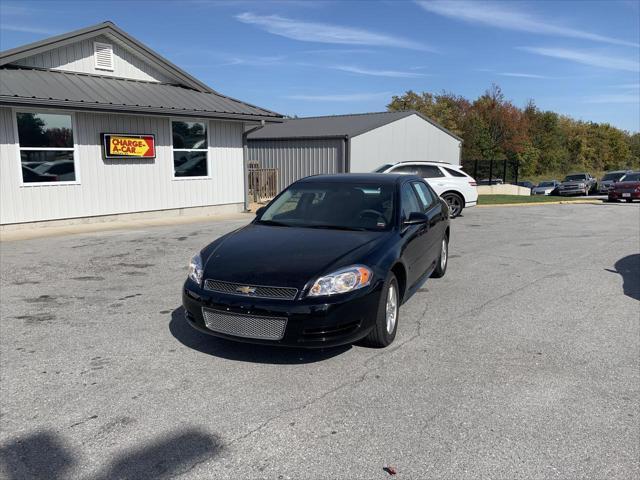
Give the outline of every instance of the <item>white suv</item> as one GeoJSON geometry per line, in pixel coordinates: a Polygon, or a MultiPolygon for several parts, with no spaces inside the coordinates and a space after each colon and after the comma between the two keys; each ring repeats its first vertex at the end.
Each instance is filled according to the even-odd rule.
{"type": "Polygon", "coordinates": [[[465,207],[472,207],[476,205],[478,196],[475,180],[463,171],[460,166],[442,162],[412,161],[407,161],[394,164],[386,164],[375,170],[379,173],[396,173],[416,175],[425,179],[437,194],[448,202],[451,217],[457,217],[465,207]]]}

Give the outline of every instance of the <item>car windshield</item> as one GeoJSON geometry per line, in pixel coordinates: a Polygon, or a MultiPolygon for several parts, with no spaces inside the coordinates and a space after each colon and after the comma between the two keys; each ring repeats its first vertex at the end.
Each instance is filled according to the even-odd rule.
{"type": "Polygon", "coordinates": [[[602,178],[603,181],[617,181],[621,179],[624,175],[624,172],[612,172],[614,173],[609,173],[605,174],[602,178]]]}
{"type": "Polygon", "coordinates": [[[392,164],[385,164],[381,166],[372,171],[372,173],[382,173],[389,168],[393,166],[392,164]]]}
{"type": "Polygon", "coordinates": [[[581,181],[586,180],[586,176],[583,174],[577,174],[575,175],[567,175],[564,180],[565,182],[568,181],[581,181]]]}
{"type": "Polygon", "coordinates": [[[551,187],[555,186],[554,182],[550,181],[542,181],[544,182],[540,182],[539,187],[551,187]]]}
{"type": "Polygon", "coordinates": [[[636,173],[632,173],[628,174],[621,178],[621,181],[635,182],[640,181],[640,172],[636,173]]]}
{"type": "Polygon", "coordinates": [[[392,226],[394,207],[394,186],[389,184],[363,183],[310,183],[303,182],[291,186],[286,190],[269,205],[259,218],[257,223],[280,226],[348,230],[389,230],[392,226]]]}

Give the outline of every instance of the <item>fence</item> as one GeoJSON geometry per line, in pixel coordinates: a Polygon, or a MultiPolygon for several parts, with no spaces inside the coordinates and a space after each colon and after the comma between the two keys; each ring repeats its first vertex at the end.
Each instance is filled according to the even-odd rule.
{"type": "Polygon", "coordinates": [[[248,173],[248,186],[250,199],[254,202],[265,202],[270,200],[278,194],[277,185],[277,169],[273,168],[249,168],[248,173]]]}
{"type": "Polygon", "coordinates": [[[463,160],[462,164],[465,171],[476,179],[479,185],[493,185],[503,183],[507,183],[518,184],[519,166],[518,161],[508,160],[463,160]]]}

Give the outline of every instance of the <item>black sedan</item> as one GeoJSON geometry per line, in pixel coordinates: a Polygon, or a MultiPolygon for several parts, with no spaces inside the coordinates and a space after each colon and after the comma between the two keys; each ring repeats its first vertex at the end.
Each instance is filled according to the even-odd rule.
{"type": "Polygon", "coordinates": [[[413,176],[385,174],[345,174],[308,177],[291,185],[259,211],[251,223],[212,242],[191,260],[188,277],[183,287],[183,302],[188,323],[203,332],[228,339],[267,344],[306,347],[322,347],[352,343],[362,339],[371,346],[384,347],[392,343],[397,331],[400,305],[430,276],[441,277],[446,272],[450,231],[448,207],[422,179],[413,176]]]}

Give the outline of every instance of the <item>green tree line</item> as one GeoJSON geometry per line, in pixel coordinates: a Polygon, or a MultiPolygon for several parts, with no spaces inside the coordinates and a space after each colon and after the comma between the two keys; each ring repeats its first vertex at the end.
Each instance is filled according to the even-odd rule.
{"type": "Polygon", "coordinates": [[[628,168],[640,169],[640,133],[630,133],[607,124],[581,121],[552,111],[541,111],[531,99],[522,109],[506,99],[499,86],[494,85],[474,101],[445,91],[438,94],[424,92],[420,94],[410,91],[401,96],[394,96],[387,108],[391,111],[416,110],[437,122],[463,139],[462,161],[481,160],[515,160],[519,162],[521,175],[532,176],[571,171],[588,171],[594,174],[609,170],[628,168]]]}

